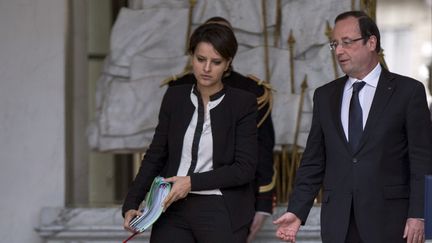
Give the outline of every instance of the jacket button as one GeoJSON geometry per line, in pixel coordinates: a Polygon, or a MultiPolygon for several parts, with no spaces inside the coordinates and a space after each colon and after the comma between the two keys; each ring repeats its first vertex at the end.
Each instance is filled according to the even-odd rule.
{"type": "Polygon", "coordinates": [[[358,161],[358,159],[357,158],[353,158],[352,161],[353,163],[357,163],[358,161]]]}

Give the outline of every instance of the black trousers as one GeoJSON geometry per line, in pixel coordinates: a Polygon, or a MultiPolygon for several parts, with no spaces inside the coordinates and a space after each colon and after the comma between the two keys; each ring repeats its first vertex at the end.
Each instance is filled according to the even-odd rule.
{"type": "Polygon", "coordinates": [[[229,214],[222,196],[214,195],[204,195],[190,194],[185,198],[174,202],[161,216],[152,227],[150,243],[164,243],[168,242],[185,243],[219,243],[223,242],[230,243],[245,243],[248,236],[249,224],[235,231],[232,231],[229,214]]]}

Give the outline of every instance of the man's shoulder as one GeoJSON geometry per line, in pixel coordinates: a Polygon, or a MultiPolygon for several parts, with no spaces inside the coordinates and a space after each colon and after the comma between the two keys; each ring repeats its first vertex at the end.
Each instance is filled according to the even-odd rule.
{"type": "Polygon", "coordinates": [[[384,68],[383,67],[381,75],[379,79],[377,88],[381,87],[386,89],[391,88],[397,92],[393,93],[396,95],[406,95],[409,97],[419,90],[423,90],[423,92],[427,92],[425,86],[422,82],[411,77],[405,76],[397,73],[391,72],[384,68]]]}
{"type": "Polygon", "coordinates": [[[391,81],[395,81],[399,84],[403,85],[407,85],[411,86],[412,85],[416,85],[414,86],[421,84],[421,82],[411,77],[405,76],[397,73],[391,72],[385,69],[382,70],[384,77],[385,78],[391,81]]]}
{"type": "Polygon", "coordinates": [[[347,76],[343,76],[341,77],[340,77],[324,84],[316,88],[316,91],[320,92],[324,92],[330,90],[332,90],[339,87],[344,85],[348,78],[347,76]]]}

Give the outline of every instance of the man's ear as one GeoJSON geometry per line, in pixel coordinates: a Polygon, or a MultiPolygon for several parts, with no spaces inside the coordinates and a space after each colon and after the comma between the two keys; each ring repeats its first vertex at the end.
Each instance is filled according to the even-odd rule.
{"type": "Polygon", "coordinates": [[[375,35],[373,35],[369,37],[367,44],[370,50],[374,51],[376,48],[377,43],[377,39],[375,35]]]}

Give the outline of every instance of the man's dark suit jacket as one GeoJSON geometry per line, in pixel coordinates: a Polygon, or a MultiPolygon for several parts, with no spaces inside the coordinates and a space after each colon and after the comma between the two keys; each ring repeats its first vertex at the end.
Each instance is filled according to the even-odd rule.
{"type": "MultiPolygon", "coordinates": [[[[191,174],[192,191],[215,189],[220,188],[229,212],[233,230],[250,223],[254,215],[254,191],[251,183],[254,179],[257,161],[257,135],[256,120],[257,106],[255,96],[245,91],[225,86],[223,91],[226,95],[220,103],[210,111],[213,140],[213,170],[208,172],[191,174]]],[[[169,87],[163,99],[160,111],[158,124],[151,144],[145,155],[138,173],[128,193],[123,206],[123,214],[130,209],[137,209],[144,198],[155,176],[171,177],[176,175],[180,164],[184,134],[188,127],[195,109],[190,98],[192,84],[169,87]]]]}
{"type": "MultiPolygon", "coordinates": [[[[266,212],[271,214],[273,210],[274,177],[273,160],[273,152],[275,141],[274,129],[271,114],[264,119],[266,113],[270,108],[268,104],[258,110],[257,119],[258,122],[264,118],[262,124],[258,128],[258,161],[255,179],[256,200],[255,205],[255,210],[257,211],[266,212]]],[[[253,93],[257,97],[261,97],[264,92],[264,87],[250,78],[246,77],[235,71],[231,71],[227,76],[223,77],[222,81],[226,85],[253,93]]],[[[173,86],[196,83],[195,77],[191,72],[168,82],[169,86],[173,86]]]]}
{"type": "Polygon", "coordinates": [[[403,242],[402,237],[407,218],[423,218],[424,198],[424,175],[432,173],[432,126],[427,105],[424,87],[421,83],[410,78],[391,73],[383,68],[359,147],[356,151],[351,151],[344,133],[340,117],[343,92],[347,77],[340,78],[317,89],[314,95],[314,107],[312,124],[305,151],[296,176],[295,188],[289,202],[288,211],[292,212],[305,222],[314,199],[322,184],[323,192],[321,219],[321,232],[323,243],[344,243],[349,221],[352,204],[357,225],[364,243],[386,243],[403,242]]]}

